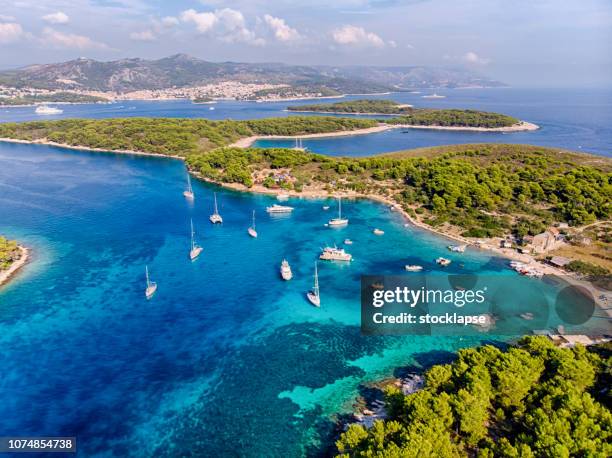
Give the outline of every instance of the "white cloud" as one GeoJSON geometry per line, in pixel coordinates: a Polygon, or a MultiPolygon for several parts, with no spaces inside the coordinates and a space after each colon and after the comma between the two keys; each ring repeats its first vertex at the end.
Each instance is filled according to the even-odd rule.
{"type": "Polygon", "coordinates": [[[190,9],[182,12],[180,17],[182,21],[186,22],[190,22],[195,24],[197,30],[201,33],[205,33],[212,29],[218,20],[215,14],[211,12],[207,12],[199,13],[194,9],[190,9]]]}
{"type": "Polygon", "coordinates": [[[181,13],[180,17],[183,22],[192,23],[196,26],[196,30],[200,33],[208,33],[213,35],[221,41],[230,43],[241,42],[256,45],[261,45],[265,44],[265,40],[256,36],[254,32],[247,28],[244,16],[240,11],[229,8],[218,9],[213,12],[198,12],[193,9],[186,10],[181,13]]]}
{"type": "Polygon", "coordinates": [[[371,46],[381,48],[385,46],[384,40],[376,34],[372,32],[367,32],[364,28],[351,25],[346,25],[338,29],[335,29],[332,33],[333,40],[338,44],[343,45],[352,45],[371,46]]]}
{"type": "Polygon", "coordinates": [[[489,63],[491,59],[484,58],[472,51],[466,53],[463,57],[464,61],[470,64],[485,65],[489,63]]]}
{"type": "Polygon", "coordinates": [[[167,16],[163,18],[162,18],[161,22],[163,26],[167,27],[171,27],[175,26],[179,24],[179,22],[178,18],[171,16],[167,16]]]}
{"type": "Polygon", "coordinates": [[[0,23],[0,44],[4,43],[8,43],[16,41],[21,38],[23,34],[23,30],[20,24],[16,23],[0,23]]]}
{"type": "Polygon", "coordinates": [[[276,39],[280,41],[286,42],[293,41],[300,39],[301,37],[299,33],[296,29],[291,27],[286,24],[284,19],[276,17],[266,14],[263,19],[273,32],[276,39]]]}
{"type": "Polygon", "coordinates": [[[53,24],[65,24],[69,22],[69,16],[63,12],[59,11],[58,12],[50,14],[48,14],[42,17],[43,20],[48,23],[53,24]]]}
{"type": "Polygon", "coordinates": [[[156,38],[152,31],[148,30],[143,30],[145,31],[137,32],[133,32],[129,34],[130,39],[137,41],[152,41],[156,38]]]}
{"type": "Polygon", "coordinates": [[[60,32],[49,27],[43,29],[41,40],[46,44],[56,47],[63,48],[86,49],[109,49],[106,44],[94,41],[88,37],[81,35],[60,32]]]}

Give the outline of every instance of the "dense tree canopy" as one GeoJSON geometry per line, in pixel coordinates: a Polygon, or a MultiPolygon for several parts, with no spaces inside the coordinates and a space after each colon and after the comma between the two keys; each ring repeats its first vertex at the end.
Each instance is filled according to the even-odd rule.
{"type": "Polygon", "coordinates": [[[340,457],[420,457],[427,456],[450,457],[470,456],[485,457],[562,457],[579,456],[604,458],[612,455],[612,414],[608,407],[597,400],[597,396],[603,396],[598,381],[609,374],[612,362],[609,352],[602,357],[581,347],[570,349],[557,348],[546,337],[525,337],[515,346],[504,352],[491,346],[461,350],[453,364],[435,366],[427,371],[425,389],[405,396],[395,387],[388,389],[386,395],[389,419],[377,422],[368,430],[359,425],[351,425],[336,443],[340,457]]]}
{"type": "Polygon", "coordinates": [[[408,157],[401,155],[386,155],[364,158],[336,158],[287,149],[250,149],[226,148],[187,158],[190,167],[208,177],[219,181],[236,182],[251,186],[253,173],[259,170],[286,168],[302,183],[357,191],[365,193],[393,193],[393,198],[410,210],[416,208],[429,213],[428,223],[435,225],[448,221],[467,230],[465,235],[479,237],[500,235],[511,230],[520,235],[539,233],[555,220],[579,225],[610,217],[612,197],[612,174],[603,169],[580,163],[581,159],[578,155],[563,155],[548,149],[515,145],[473,145],[469,146],[457,146],[455,150],[432,157],[408,157]]]}
{"type": "Polygon", "coordinates": [[[497,128],[511,126],[518,123],[518,119],[503,114],[473,110],[447,109],[432,109],[412,108],[391,100],[369,99],[364,99],[323,104],[296,105],[287,107],[291,111],[306,111],[327,113],[378,114],[393,114],[401,116],[384,120],[385,123],[425,126],[468,127],[497,128]]]}
{"type": "Polygon", "coordinates": [[[306,111],[332,113],[350,113],[395,114],[409,113],[414,110],[407,106],[391,100],[379,99],[361,99],[359,100],[345,101],[333,103],[314,104],[302,105],[293,105],[286,108],[290,111],[306,111]]]}
{"type": "Polygon", "coordinates": [[[255,135],[298,135],[351,130],[374,126],[378,123],[374,120],[331,117],[306,117],[273,118],[245,121],[165,118],[76,119],[0,124],[0,137],[30,140],[48,140],[64,144],[113,150],[128,150],[184,157],[197,152],[201,152],[229,144],[240,138],[255,135]]]}
{"type": "Polygon", "coordinates": [[[14,97],[10,98],[6,97],[0,97],[0,106],[7,105],[5,106],[18,105],[27,105],[37,103],[88,103],[105,102],[107,99],[95,96],[80,94],[69,92],[57,92],[55,93],[47,94],[29,95],[21,97],[14,97]]]}
{"type": "Polygon", "coordinates": [[[18,259],[21,255],[18,246],[17,242],[13,240],[9,240],[2,236],[0,236],[0,271],[8,269],[14,261],[18,259]]]}

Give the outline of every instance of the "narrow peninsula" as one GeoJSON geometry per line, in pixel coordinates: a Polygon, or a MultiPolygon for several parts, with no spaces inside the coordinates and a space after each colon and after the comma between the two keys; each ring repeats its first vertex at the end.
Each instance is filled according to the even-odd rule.
{"type": "Polygon", "coordinates": [[[29,255],[28,249],[23,246],[19,245],[17,241],[9,240],[2,236],[0,236],[0,286],[9,281],[10,278],[21,268],[25,265],[28,259],[29,255]]]}

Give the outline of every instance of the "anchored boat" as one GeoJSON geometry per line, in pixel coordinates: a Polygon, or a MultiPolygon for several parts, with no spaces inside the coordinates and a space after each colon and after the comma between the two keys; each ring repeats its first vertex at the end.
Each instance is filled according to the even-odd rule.
{"type": "Polygon", "coordinates": [[[333,227],[342,227],[348,225],[349,221],[348,219],[344,218],[342,218],[341,207],[341,197],[339,197],[338,200],[338,217],[330,220],[329,219],[328,226],[333,227]]]}
{"type": "Polygon", "coordinates": [[[287,281],[291,280],[293,276],[291,268],[287,260],[283,258],[280,269],[280,273],[283,280],[287,281]]]}
{"type": "Polygon", "coordinates": [[[209,220],[210,218],[211,223],[216,224],[224,222],[221,216],[218,212],[216,193],[214,193],[214,213],[210,216],[209,220]]]}
{"type": "Polygon", "coordinates": [[[189,173],[187,173],[187,180],[188,186],[187,190],[183,192],[183,194],[187,199],[192,200],[194,199],[194,195],[192,187],[189,173]]]}
{"type": "Polygon", "coordinates": [[[352,255],[348,253],[343,249],[340,249],[336,247],[325,247],[319,257],[321,260],[336,261],[352,261],[352,255]]]}
{"type": "Polygon", "coordinates": [[[306,296],[311,303],[316,307],[320,307],[320,294],[319,289],[318,274],[317,263],[315,260],[314,286],[312,290],[308,292],[306,296]]]}
{"type": "Polygon", "coordinates": [[[152,281],[150,281],[148,269],[148,266],[145,266],[146,278],[146,286],[145,295],[147,299],[150,299],[155,293],[157,289],[157,283],[152,281]]]}
{"type": "Polygon", "coordinates": [[[254,238],[257,238],[258,235],[256,230],[255,227],[255,210],[253,210],[252,217],[252,225],[249,227],[247,231],[250,236],[254,238]]]}
{"type": "Polygon", "coordinates": [[[269,213],[289,213],[293,211],[295,209],[292,207],[275,204],[267,207],[266,210],[269,213]]]}
{"type": "Polygon", "coordinates": [[[195,239],[195,233],[194,229],[193,220],[191,220],[191,247],[189,256],[192,261],[196,259],[201,253],[203,250],[203,248],[196,244],[195,239]]]}

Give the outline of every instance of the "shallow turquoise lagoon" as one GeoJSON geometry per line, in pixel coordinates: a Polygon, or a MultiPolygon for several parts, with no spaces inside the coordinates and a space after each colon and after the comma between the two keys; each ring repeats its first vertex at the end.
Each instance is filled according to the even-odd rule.
{"type": "Polygon", "coordinates": [[[371,201],[347,201],[343,207],[351,225],[337,232],[323,226],[334,210],[334,201],[293,199],[289,203],[296,208],[290,217],[269,217],[264,208],[275,200],[266,196],[227,192],[195,181],[196,201],[191,205],[184,199],[185,167],[179,160],[72,151],[42,146],[0,144],[0,231],[32,248],[33,261],[0,294],[0,404],[5,414],[0,417],[0,430],[5,435],[75,435],[82,456],[175,456],[183,453],[198,456],[298,456],[318,453],[334,432],[332,413],[349,410],[362,382],[392,375],[398,366],[421,366],[448,359],[456,349],[477,343],[487,338],[405,337],[362,337],[359,328],[359,277],[365,273],[401,273],[405,263],[422,264],[429,270],[436,269],[434,258],[444,254],[456,260],[450,271],[512,275],[505,261],[483,252],[469,251],[462,256],[447,253],[447,241],[407,226],[399,215],[371,201]],[[349,249],[356,261],[346,266],[319,263],[322,309],[312,308],[303,296],[312,283],[313,262],[322,246],[341,242],[348,237],[355,242],[349,249]],[[194,222],[203,253],[195,263],[188,260],[190,217],[194,222]],[[213,227],[209,222],[213,191],[217,191],[224,225],[213,227]],[[151,301],[144,298],[145,264],[160,287],[151,301]],[[294,270],[294,280],[282,283],[277,269],[285,256],[294,270]],[[258,239],[251,239],[246,232],[253,209],[257,212],[258,239]],[[382,238],[371,234],[375,226],[386,231],[382,238]]]}

